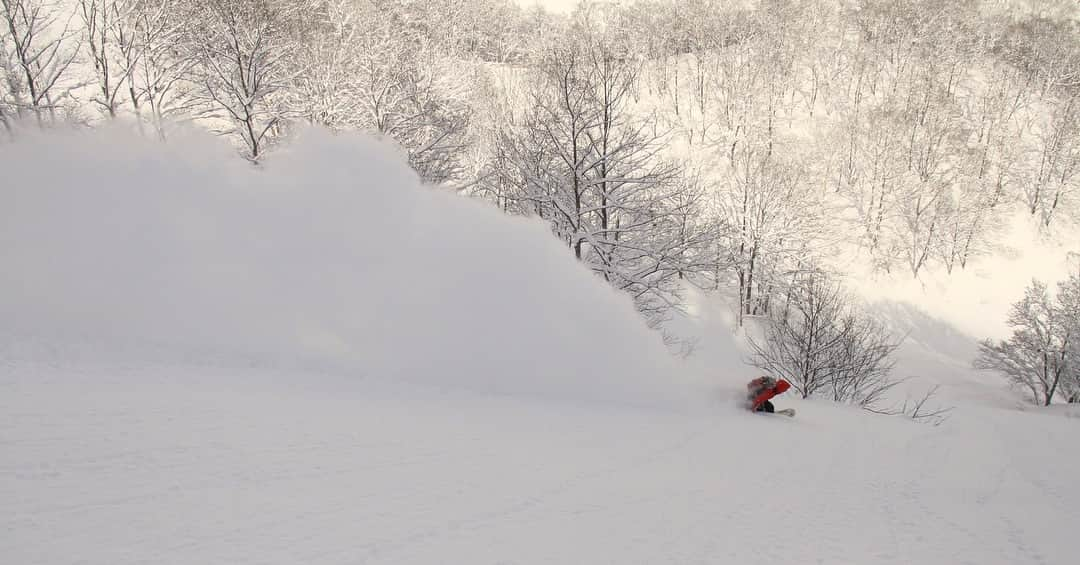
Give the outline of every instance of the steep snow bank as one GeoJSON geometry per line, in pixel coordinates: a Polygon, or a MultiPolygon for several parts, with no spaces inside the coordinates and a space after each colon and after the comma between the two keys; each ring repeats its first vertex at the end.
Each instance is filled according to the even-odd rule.
{"type": "Polygon", "coordinates": [[[657,335],[643,326],[630,301],[581,268],[540,223],[506,216],[479,203],[422,186],[393,149],[369,139],[311,131],[260,170],[246,165],[203,137],[157,145],[124,131],[99,131],[38,136],[2,148],[0,162],[5,179],[0,188],[0,325],[8,355],[30,356],[62,346],[83,355],[164,360],[221,357],[261,363],[328,365],[354,373],[473,388],[496,393],[557,394],[576,398],[622,396],[627,400],[653,399],[665,387],[672,361],[657,335]]]}

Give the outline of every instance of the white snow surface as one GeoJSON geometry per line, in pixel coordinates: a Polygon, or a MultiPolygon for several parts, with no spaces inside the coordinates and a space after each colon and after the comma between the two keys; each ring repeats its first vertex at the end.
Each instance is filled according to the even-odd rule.
{"type": "Polygon", "coordinates": [[[676,363],[621,297],[578,265],[544,227],[420,185],[392,149],[369,140],[312,132],[257,171],[200,137],[150,145],[118,131],[49,134],[0,149],[0,563],[58,563],[813,563],[1072,564],[1080,509],[1079,413],[1075,408],[1025,409],[993,378],[970,371],[971,338],[909,305],[882,303],[876,311],[910,335],[899,370],[927,384],[943,384],[943,401],[956,406],[950,419],[938,427],[785,395],[777,403],[798,410],[796,419],[746,413],[734,405],[742,384],[752,376],[719,302],[698,296],[680,331],[702,338],[695,356],[676,363]]]}

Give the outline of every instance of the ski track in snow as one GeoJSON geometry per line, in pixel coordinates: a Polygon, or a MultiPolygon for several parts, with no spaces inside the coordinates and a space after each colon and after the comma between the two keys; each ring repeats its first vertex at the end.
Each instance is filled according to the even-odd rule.
{"type": "Polygon", "coordinates": [[[1076,458],[1059,453],[1076,431],[1075,420],[972,407],[937,429],[813,402],[796,404],[800,416],[793,420],[741,413],[719,405],[710,413],[568,404],[326,377],[265,378],[256,372],[197,369],[75,369],[8,363],[0,379],[0,561],[7,563],[683,563],[1069,563],[1069,525],[1080,523],[1080,496],[1066,482],[1080,473],[1076,458]]]}

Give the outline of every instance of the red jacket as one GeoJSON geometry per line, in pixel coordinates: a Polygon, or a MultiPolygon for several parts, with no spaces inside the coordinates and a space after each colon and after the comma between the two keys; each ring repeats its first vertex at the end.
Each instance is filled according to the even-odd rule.
{"type": "Polygon", "coordinates": [[[747,385],[751,395],[750,402],[750,410],[756,410],[766,401],[786,391],[790,388],[790,384],[783,379],[779,379],[774,386],[770,387],[763,385],[763,378],[758,378],[747,385]]]}

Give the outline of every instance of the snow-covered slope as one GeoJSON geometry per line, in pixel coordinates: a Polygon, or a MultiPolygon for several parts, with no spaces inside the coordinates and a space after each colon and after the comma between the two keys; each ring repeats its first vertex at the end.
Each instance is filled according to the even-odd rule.
{"type": "Polygon", "coordinates": [[[723,309],[705,300],[695,305],[690,323],[702,337],[696,357],[677,364],[637,318],[629,302],[578,267],[539,224],[508,218],[477,203],[423,189],[386,148],[361,140],[309,133],[301,143],[257,172],[207,149],[204,139],[148,147],[117,131],[30,140],[0,152],[0,398],[0,562],[7,563],[947,563],[1072,563],[1080,508],[1076,412],[1017,410],[1005,391],[967,370],[964,336],[901,305],[882,306],[883,315],[912,333],[901,369],[947,385],[955,411],[937,428],[815,401],[781,398],[799,411],[795,420],[744,413],[732,401],[750,374],[725,328],[723,309]]]}
{"type": "Polygon", "coordinates": [[[314,374],[180,367],[66,367],[7,363],[0,372],[0,560],[6,563],[746,563],[975,563],[980,564],[1071,563],[1075,552],[1070,534],[1080,519],[1080,499],[1074,487],[1080,464],[1073,449],[1080,419],[967,406],[938,428],[813,402],[784,401],[800,410],[796,420],[743,413],[718,400],[711,411],[672,412],[625,406],[586,405],[314,374]]]}

